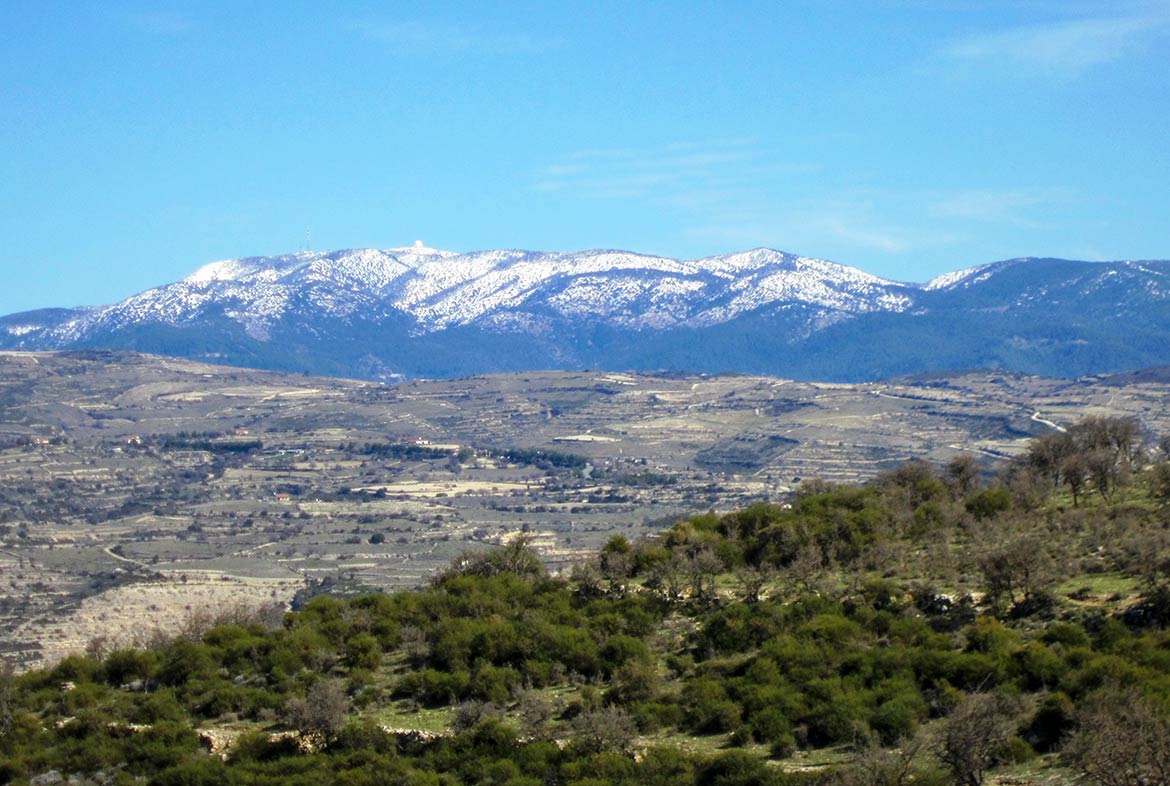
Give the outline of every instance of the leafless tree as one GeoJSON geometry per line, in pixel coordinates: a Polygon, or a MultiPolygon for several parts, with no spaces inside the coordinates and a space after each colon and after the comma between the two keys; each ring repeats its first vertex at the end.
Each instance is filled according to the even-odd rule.
{"type": "Polygon", "coordinates": [[[850,765],[841,770],[831,782],[831,786],[907,786],[917,780],[918,763],[926,749],[925,739],[921,734],[901,742],[893,748],[874,747],[865,749],[854,758],[850,765]]]}
{"type": "MultiPolygon", "coordinates": [[[[611,548],[609,544],[601,552],[599,556],[599,566],[601,574],[608,582],[610,592],[624,596],[627,591],[629,579],[633,571],[632,552],[627,542],[625,549],[611,548]]],[[[611,545],[620,536],[616,536],[610,540],[611,545]]]]}
{"type": "Polygon", "coordinates": [[[469,730],[485,720],[502,720],[504,716],[504,709],[492,702],[471,700],[462,702],[455,707],[452,725],[456,732],[461,732],[469,730]]]}
{"type": "Polygon", "coordinates": [[[982,467],[973,454],[964,452],[954,457],[945,467],[945,478],[954,498],[961,500],[969,496],[979,489],[983,471],[982,467]]]}
{"type": "Polygon", "coordinates": [[[555,709],[552,703],[537,690],[529,688],[521,691],[517,697],[517,713],[527,733],[535,737],[540,737],[546,732],[548,723],[555,714],[555,709]]]}
{"type": "Polygon", "coordinates": [[[1107,687],[1091,697],[1078,714],[1078,730],[1072,735],[1064,752],[1069,762],[1089,780],[1102,786],[1164,786],[1170,782],[1170,719],[1155,704],[1135,690],[1107,687]]]}
{"type": "Polygon", "coordinates": [[[310,687],[303,698],[298,696],[291,697],[285,704],[284,713],[285,722],[305,737],[326,743],[334,739],[343,728],[351,703],[340,681],[331,679],[317,682],[310,687]]]}
{"type": "Polygon", "coordinates": [[[776,569],[769,563],[763,562],[758,566],[746,565],[738,568],[733,572],[740,585],[744,601],[748,603],[757,603],[761,598],[762,589],[776,576],[776,569]]]}
{"type": "Polygon", "coordinates": [[[16,708],[16,698],[14,670],[10,664],[0,661],[0,740],[4,739],[12,730],[15,718],[16,708]]]}
{"type": "Polygon", "coordinates": [[[692,589],[694,597],[700,601],[709,602],[716,599],[716,579],[723,570],[723,563],[709,546],[704,545],[696,549],[689,555],[686,565],[686,570],[692,589]]]}
{"type": "Polygon", "coordinates": [[[812,593],[818,591],[825,569],[825,560],[821,549],[815,544],[808,544],[800,549],[793,560],[785,567],[782,575],[789,587],[790,591],[801,591],[805,593],[812,593]]]}
{"type": "Polygon", "coordinates": [[[1165,506],[1170,505],[1170,460],[1156,462],[1150,469],[1147,482],[1151,496],[1165,506]]]}
{"type": "Polygon", "coordinates": [[[1079,506],[1080,498],[1089,479],[1090,473],[1090,467],[1086,455],[1082,453],[1073,453],[1065,458],[1060,466],[1060,475],[1068,485],[1073,497],[1074,507],[1079,506]]]}
{"type": "Polygon", "coordinates": [[[636,727],[632,719],[624,709],[614,706],[595,709],[587,709],[574,718],[571,724],[575,743],[584,750],[592,752],[608,751],[615,752],[628,752],[636,736],[636,727]]]}
{"type": "Polygon", "coordinates": [[[570,579],[579,591],[587,595],[600,595],[602,591],[602,574],[596,558],[586,557],[574,561],[571,566],[570,573],[570,579]]]}
{"type": "Polygon", "coordinates": [[[992,605],[1001,607],[1006,602],[1016,609],[1026,608],[1052,585],[1055,579],[1051,557],[1039,537],[1025,536],[1016,538],[982,555],[978,560],[978,567],[983,577],[984,589],[992,605]]]}
{"type": "Polygon", "coordinates": [[[400,632],[400,643],[408,659],[416,665],[422,664],[430,654],[430,644],[426,633],[415,625],[404,625],[400,632]]]}
{"type": "Polygon", "coordinates": [[[1136,576],[1141,581],[1144,592],[1152,592],[1170,581],[1170,533],[1163,530],[1142,531],[1125,539],[1120,544],[1121,555],[1125,569],[1136,576]]]}
{"type": "Polygon", "coordinates": [[[956,783],[962,786],[982,786],[987,773],[996,764],[996,753],[1013,735],[1017,710],[1014,702],[997,693],[976,693],[965,698],[945,720],[936,743],[936,756],[950,771],[956,783]]]}
{"type": "Polygon", "coordinates": [[[669,601],[677,601],[682,597],[686,584],[686,556],[678,549],[671,549],[667,558],[658,560],[651,565],[648,586],[652,586],[669,601]]]}

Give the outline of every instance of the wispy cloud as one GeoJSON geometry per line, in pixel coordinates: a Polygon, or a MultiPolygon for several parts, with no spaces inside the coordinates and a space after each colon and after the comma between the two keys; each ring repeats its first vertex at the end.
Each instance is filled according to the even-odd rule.
{"type": "Polygon", "coordinates": [[[544,38],[522,33],[483,30],[434,19],[415,19],[390,21],[361,20],[351,24],[352,29],[369,41],[382,45],[396,54],[455,54],[520,55],[537,54],[558,48],[561,44],[560,39],[550,37],[544,38]]]}
{"type": "Polygon", "coordinates": [[[772,169],[776,165],[764,160],[753,139],[730,139],[704,142],[679,142],[646,149],[622,148],[581,150],[570,153],[536,173],[535,189],[542,191],[564,191],[591,198],[638,198],[655,196],[666,200],[689,199],[700,193],[712,195],[736,184],[746,184],[763,169],[772,169]]]}
{"type": "Polygon", "coordinates": [[[811,226],[840,241],[854,246],[884,253],[902,253],[910,250],[915,244],[905,231],[892,227],[870,227],[859,223],[855,218],[837,215],[824,215],[816,217],[810,222],[811,226]]]}
{"type": "Polygon", "coordinates": [[[951,241],[938,235],[925,236],[893,223],[883,223],[879,217],[854,213],[834,207],[813,207],[790,204],[774,206],[770,215],[719,215],[690,227],[685,234],[691,237],[734,247],[771,246],[798,253],[827,253],[815,249],[846,248],[868,253],[891,255],[901,254],[927,246],[943,245],[951,241]]]}
{"type": "Polygon", "coordinates": [[[1156,36],[1165,32],[1170,25],[1170,16],[1163,11],[1107,18],[1092,18],[1065,20],[1016,27],[952,40],[942,47],[942,54],[953,63],[982,67],[992,66],[1010,70],[1017,73],[1064,77],[1076,76],[1094,67],[1118,60],[1144,50],[1156,36]]]}
{"type": "Polygon", "coordinates": [[[872,253],[893,255],[948,241],[939,235],[912,231],[885,211],[891,194],[823,188],[816,175],[822,168],[814,163],[790,161],[752,138],[679,142],[650,148],[597,148],[569,153],[538,171],[534,186],[538,191],[555,193],[564,198],[602,200],[634,200],[672,210],[690,225],[684,232],[692,238],[732,247],[777,246],[796,251],[830,245],[872,253]]]}
{"type": "Polygon", "coordinates": [[[610,210],[624,210],[626,205],[653,205],[663,215],[672,215],[687,238],[724,247],[772,246],[795,252],[838,254],[843,259],[856,255],[892,259],[967,245],[988,234],[1007,233],[1013,236],[1044,229],[1052,215],[1084,200],[1082,193],[1060,185],[1027,185],[1000,187],[973,184],[968,188],[892,187],[843,182],[823,175],[828,170],[816,164],[786,161],[782,153],[751,138],[687,142],[644,148],[595,148],[566,153],[534,172],[533,188],[549,200],[611,202],[610,210]]]}
{"type": "Polygon", "coordinates": [[[1067,188],[1043,187],[1022,187],[1020,188],[994,189],[988,188],[963,190],[935,197],[927,206],[927,212],[931,217],[1001,223],[1022,227],[1034,227],[1037,223],[1028,215],[1033,209],[1047,205],[1067,203],[1073,195],[1067,188]]]}

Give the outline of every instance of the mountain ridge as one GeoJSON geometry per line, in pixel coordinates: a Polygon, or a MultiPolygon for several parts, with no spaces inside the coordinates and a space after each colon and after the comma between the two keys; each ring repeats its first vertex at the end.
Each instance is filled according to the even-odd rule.
{"type": "Polygon", "coordinates": [[[0,349],[126,348],[267,368],[374,377],[445,376],[536,368],[593,367],[757,372],[802,377],[853,380],[977,365],[1061,376],[1124,370],[1170,362],[1164,339],[1170,332],[1170,262],[1159,260],[1099,262],[1023,257],[966,268],[920,283],[899,282],[827,260],[763,248],[688,260],[610,249],[562,252],[497,249],[462,254],[418,245],[391,249],[345,249],[214,261],[178,281],[146,290],[109,306],[41,310],[0,317],[0,349]],[[1132,334],[1126,342],[1111,321],[1123,321],[1132,334]],[[940,333],[954,337],[948,346],[939,342],[940,333]]]}

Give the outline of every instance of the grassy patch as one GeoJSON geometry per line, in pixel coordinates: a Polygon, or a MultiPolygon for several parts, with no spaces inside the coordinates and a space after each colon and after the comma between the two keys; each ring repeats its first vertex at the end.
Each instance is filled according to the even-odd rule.
{"type": "Polygon", "coordinates": [[[431,734],[445,734],[450,732],[454,714],[453,710],[448,707],[431,709],[412,707],[409,702],[401,701],[378,709],[377,721],[390,729],[416,731],[431,734]]]}
{"type": "Polygon", "coordinates": [[[1081,574],[1065,581],[1056,587],[1057,594],[1082,603],[1092,603],[1117,598],[1128,598],[1137,595],[1140,588],[1138,582],[1135,578],[1117,573],[1102,573],[1098,574],[1081,574]]]}

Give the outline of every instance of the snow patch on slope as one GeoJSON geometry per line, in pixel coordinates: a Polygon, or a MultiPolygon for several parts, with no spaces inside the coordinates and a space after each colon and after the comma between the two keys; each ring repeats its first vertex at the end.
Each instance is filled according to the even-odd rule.
{"type": "Polygon", "coordinates": [[[58,329],[60,341],[76,340],[88,332],[145,323],[183,325],[222,314],[240,324],[253,338],[266,339],[275,321],[294,317],[308,323],[323,318],[382,318],[395,313],[413,321],[415,335],[474,323],[500,330],[537,331],[547,329],[552,318],[593,321],[630,328],[702,327],[721,323],[758,309],[787,304],[810,305],[818,314],[846,316],[874,311],[902,311],[912,305],[906,286],[849,267],[763,248],[697,260],[682,260],[610,250],[544,253],[519,250],[492,250],[463,254],[417,245],[386,250],[353,249],[218,261],[205,265],[180,282],[142,292],[117,304],[97,310],[58,329]]]}

